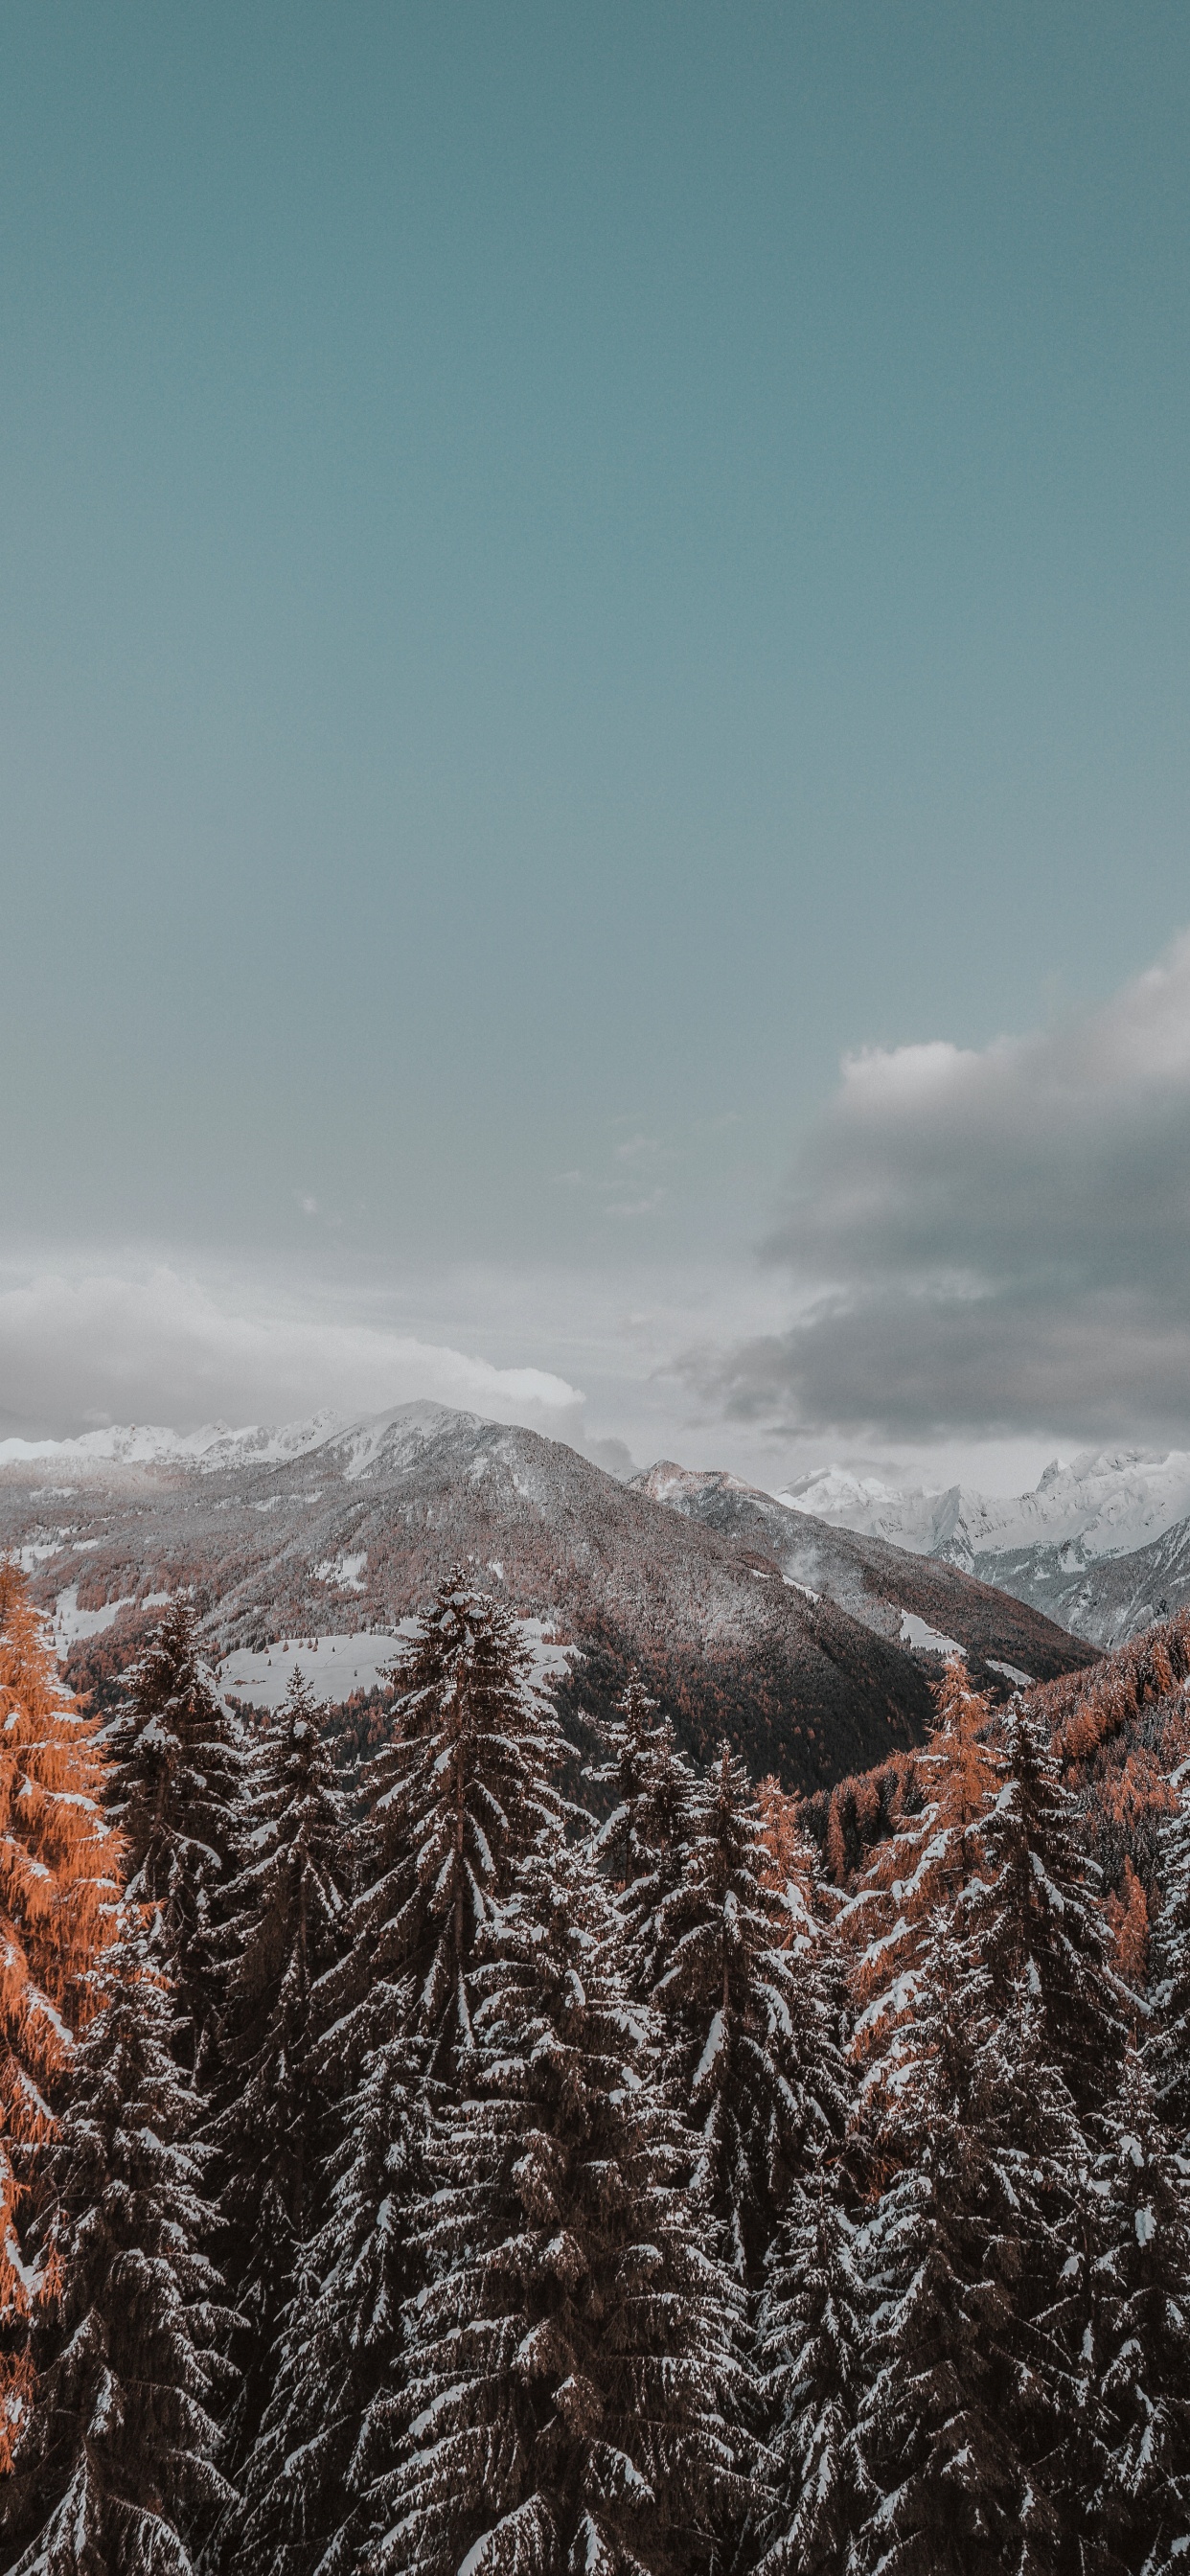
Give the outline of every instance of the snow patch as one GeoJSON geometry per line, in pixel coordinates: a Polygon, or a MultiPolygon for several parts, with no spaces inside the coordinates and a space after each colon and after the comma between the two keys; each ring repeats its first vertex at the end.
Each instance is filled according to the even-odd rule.
{"type": "Polygon", "coordinates": [[[227,1657],[219,1667],[220,1686],[225,1693],[266,1711],[276,1710],[285,1702],[295,1672],[300,1670],[315,1699],[339,1704],[357,1692],[375,1689],[419,1623],[410,1616],[388,1630],[317,1636],[257,1650],[239,1649],[227,1657]]]}
{"type": "Polygon", "coordinates": [[[107,1603],[94,1610],[80,1609],[78,1605],[78,1587],[76,1583],[57,1594],[51,1621],[55,1651],[61,1656],[75,1643],[101,1633],[112,1625],[124,1609],[144,1610],[166,1606],[174,1596],[167,1591],[140,1596],[132,1594],[107,1603]]]}
{"type": "Polygon", "coordinates": [[[915,1650],[947,1655],[962,1654],[964,1650],[959,1641],[937,1630],[922,1618],[906,1610],[901,1610],[900,1641],[915,1650]]]}
{"type": "Polygon", "coordinates": [[[39,1564],[61,1552],[66,1533],[59,1533],[53,1539],[28,1542],[17,1550],[17,1561],[22,1571],[27,1574],[35,1573],[39,1564]]]}
{"type": "Polygon", "coordinates": [[[336,1557],[324,1560],[313,1568],[315,1579],[321,1583],[343,1590],[366,1591],[366,1574],[367,1554],[365,1550],[353,1553],[341,1553],[336,1557]]]}
{"type": "MultiPolygon", "coordinates": [[[[267,1712],[279,1708],[286,1699],[294,1672],[300,1670],[315,1699],[335,1704],[379,1686],[394,1662],[402,1657],[420,1622],[410,1615],[387,1629],[328,1634],[277,1643],[263,1650],[238,1649],[225,1658],[218,1669],[223,1692],[267,1712]]],[[[531,1684],[548,1690],[567,1672],[572,1648],[560,1644],[539,1619],[527,1619],[516,1622],[529,1658],[531,1684]]]]}

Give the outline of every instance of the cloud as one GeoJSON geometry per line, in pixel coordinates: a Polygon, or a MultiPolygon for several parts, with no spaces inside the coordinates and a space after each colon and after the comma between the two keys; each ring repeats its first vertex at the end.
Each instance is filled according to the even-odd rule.
{"type": "Polygon", "coordinates": [[[847,1059],[837,1094],[802,1158],[783,1222],[766,1251],[795,1274],[799,1314],[789,1331],[741,1345],[716,1372],[729,1412],[792,1429],[933,1437],[955,1430],[1002,1434],[1029,1430],[1082,1439],[1183,1436],[1190,1427],[1190,933],[1108,1002],[1052,1030],[969,1050],[939,1040],[847,1059]]]}
{"type": "Polygon", "coordinates": [[[500,1420],[519,1422],[582,1445],[584,1397],[566,1378],[536,1367],[498,1367],[482,1358],[367,1322],[349,1321],[273,1296],[210,1285],[167,1265],[94,1267],[57,1265],[0,1285],[0,1383],[7,1394],[0,1425],[9,1436],[60,1436],[109,1421],[163,1422],[183,1430],[218,1417],[238,1424],[299,1418],[327,1405],[348,1412],[378,1409],[426,1397],[500,1420]]]}

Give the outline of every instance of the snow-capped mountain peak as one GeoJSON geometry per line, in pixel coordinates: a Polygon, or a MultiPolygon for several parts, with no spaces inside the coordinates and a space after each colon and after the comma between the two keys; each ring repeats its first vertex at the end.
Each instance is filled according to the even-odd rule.
{"type": "Polygon", "coordinates": [[[1079,1563],[1132,1552],[1190,1516],[1190,1452],[1120,1449],[1083,1452],[1067,1465],[1057,1457],[1047,1465],[1033,1491],[1016,1497],[992,1496],[957,1486],[940,1491],[922,1487],[899,1489],[834,1466],[806,1478],[777,1498],[786,1504],[865,1535],[882,1537],[910,1550],[940,1556],[973,1571],[977,1560],[1052,1544],[1075,1549],[1079,1563]]]}
{"type": "Polygon", "coordinates": [[[0,1468],[40,1465],[74,1471],[104,1470],[114,1466],[191,1465],[208,1474],[245,1466],[270,1464],[301,1457],[329,1444],[351,1446],[355,1473],[362,1473],[379,1454],[396,1443],[435,1431],[446,1420],[473,1419],[426,1400],[371,1415],[347,1417],[328,1407],[307,1418],[284,1425],[250,1425],[234,1428],[220,1421],[183,1434],[161,1425],[116,1425],[61,1439],[0,1441],[0,1468]]]}

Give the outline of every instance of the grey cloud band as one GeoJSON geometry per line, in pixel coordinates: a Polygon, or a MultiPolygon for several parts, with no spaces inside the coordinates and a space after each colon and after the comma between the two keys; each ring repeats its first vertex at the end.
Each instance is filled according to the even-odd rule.
{"type": "Polygon", "coordinates": [[[727,1411],[788,1429],[908,1432],[1043,1430],[1088,1439],[1149,1432],[1171,1437],[1190,1428],[1190,936],[1180,937],[1163,960],[1106,1004],[1053,1031],[971,1052],[941,1043],[866,1054],[845,1064],[840,1090],[802,1159],[782,1224],[765,1250],[795,1274],[802,1314],[788,1333],[741,1345],[714,1374],[727,1411]]]}

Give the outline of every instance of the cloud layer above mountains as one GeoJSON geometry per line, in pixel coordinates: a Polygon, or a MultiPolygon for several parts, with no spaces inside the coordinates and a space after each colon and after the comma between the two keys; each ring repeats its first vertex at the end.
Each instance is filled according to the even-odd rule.
{"type": "Polygon", "coordinates": [[[141,1269],[113,1266],[46,1269],[0,1288],[0,1383],[9,1391],[2,1431],[20,1436],[62,1435],[114,1421],[156,1421],[184,1429],[211,1419],[284,1422],[328,1406],[350,1415],[424,1397],[500,1420],[521,1422],[581,1445],[584,1396],[561,1376],[536,1367],[507,1367],[364,1320],[346,1321],[267,1296],[254,1300],[235,1286],[223,1294],[163,1263],[141,1269]]]}
{"type": "Polygon", "coordinates": [[[1048,1030],[970,1050],[937,1041],[848,1057],[836,1095],[805,1148],[780,1220],[758,1265],[742,1242],[715,1266],[624,1258],[616,1267],[550,1271],[527,1255],[517,1270],[383,1278],[375,1272],[264,1278],[229,1252],[222,1271],[185,1260],[105,1259],[77,1250],[0,1274],[0,1433],[39,1437],[120,1422],[285,1421],[329,1406],[350,1414],[424,1397],[544,1430],[618,1470],[664,1453],[774,1482],[835,1458],[916,1458],[918,1475],[959,1454],[964,1476],[997,1485],[1032,1479],[1051,1446],[1190,1441],[1190,933],[1108,1002],[1048,1030]]]}
{"type": "Polygon", "coordinates": [[[784,1429],[901,1438],[1032,1432],[1079,1440],[1184,1436],[1190,1424],[1190,934],[1181,935],[1158,964],[1103,1004],[1051,1030],[969,1051],[943,1041],[861,1053],[845,1061],[840,1088],[799,1164],[786,1214],[767,1250],[797,1281],[799,1316],[789,1331],[740,1345],[716,1377],[729,1412],[784,1429]]]}

